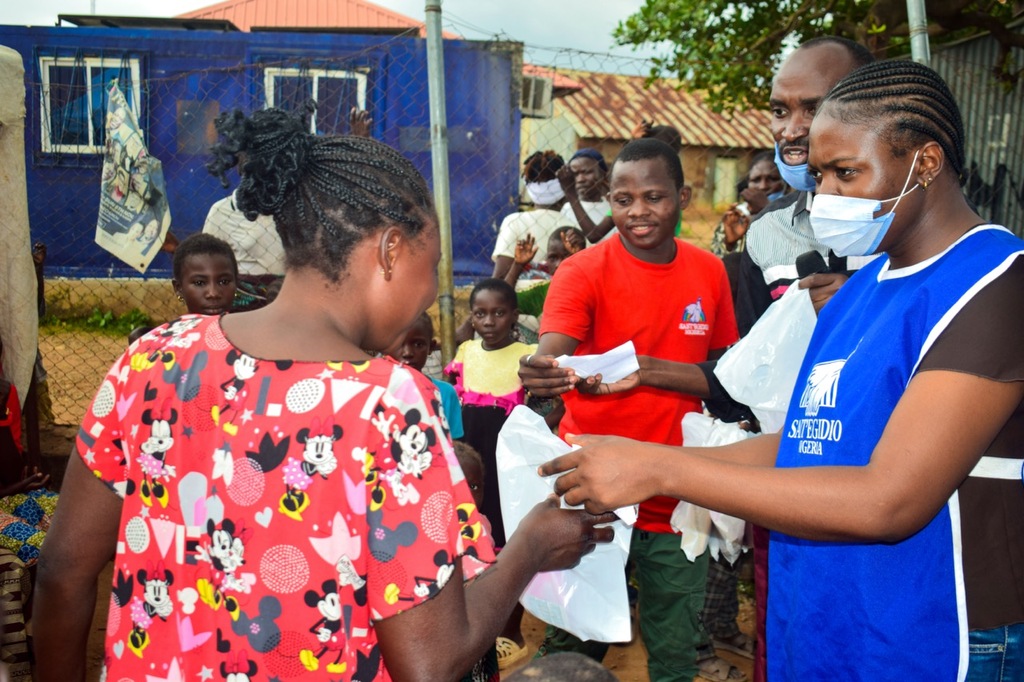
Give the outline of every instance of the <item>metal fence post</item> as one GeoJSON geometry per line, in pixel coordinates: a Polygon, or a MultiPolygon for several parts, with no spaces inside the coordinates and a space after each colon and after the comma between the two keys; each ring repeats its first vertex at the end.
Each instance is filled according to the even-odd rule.
{"type": "Polygon", "coordinates": [[[438,297],[443,364],[447,365],[454,357],[455,351],[454,292],[448,154],[448,137],[445,95],[443,48],[441,28],[441,0],[426,0],[425,9],[426,23],[427,62],[431,132],[431,149],[434,199],[439,223],[441,250],[441,259],[439,267],[439,288],[438,297]]]}
{"type": "Polygon", "coordinates": [[[907,6],[912,58],[916,62],[926,65],[930,65],[930,51],[927,27],[927,19],[924,0],[907,0],[907,6]]]}

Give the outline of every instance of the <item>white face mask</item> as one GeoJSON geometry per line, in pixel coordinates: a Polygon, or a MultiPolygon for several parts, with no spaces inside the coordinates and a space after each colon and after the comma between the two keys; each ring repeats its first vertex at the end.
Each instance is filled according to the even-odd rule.
{"type": "Polygon", "coordinates": [[[562,199],[565,195],[558,180],[553,179],[545,182],[531,183],[526,183],[526,189],[534,204],[540,206],[547,206],[552,205],[562,199]]]}
{"type": "Polygon", "coordinates": [[[893,221],[895,210],[902,198],[918,187],[917,183],[907,189],[914,172],[919,150],[915,154],[909,173],[900,194],[890,199],[880,200],[834,195],[816,194],[811,203],[810,222],[816,238],[841,257],[866,256],[875,253],[893,221]],[[882,208],[882,203],[897,202],[889,212],[877,218],[874,214],[882,208]]]}

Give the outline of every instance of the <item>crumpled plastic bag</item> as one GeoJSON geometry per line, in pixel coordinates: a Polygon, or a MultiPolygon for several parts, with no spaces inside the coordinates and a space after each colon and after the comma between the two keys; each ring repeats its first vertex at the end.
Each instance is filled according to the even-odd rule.
{"type": "Polygon", "coordinates": [[[779,300],[772,304],[746,336],[728,350],[717,363],[714,373],[733,399],[750,407],[757,418],[764,433],[776,433],[782,428],[797,376],[817,320],[808,290],[800,288],[794,283],[779,300]]]}
{"type": "MultiPolygon", "coordinates": [[[[712,558],[724,557],[732,564],[738,559],[744,550],[745,521],[719,512],[711,511],[685,501],[679,501],[671,516],[669,525],[682,535],[681,547],[689,560],[693,561],[709,548],[712,558]]],[[[701,413],[693,412],[685,415],[682,421],[683,441],[688,447],[709,447],[734,443],[755,435],[740,428],[738,424],[723,422],[701,413]]]]}
{"type": "MultiPolygon", "coordinates": [[[[544,622],[561,628],[584,640],[623,642],[632,638],[624,568],[630,545],[631,525],[620,519],[613,523],[614,541],[599,545],[574,568],[537,574],[519,599],[525,609],[544,622]]],[[[543,478],[537,474],[537,466],[569,451],[573,448],[553,434],[540,416],[525,406],[517,406],[507,419],[498,436],[496,456],[502,515],[507,534],[511,536],[525,515],[537,504],[553,492],[555,477],[543,478]]]]}

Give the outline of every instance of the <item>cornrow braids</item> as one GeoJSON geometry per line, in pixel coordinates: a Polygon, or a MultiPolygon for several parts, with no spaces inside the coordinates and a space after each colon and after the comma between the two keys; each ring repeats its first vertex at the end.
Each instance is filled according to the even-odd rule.
{"type": "Polygon", "coordinates": [[[314,267],[331,281],[338,281],[351,251],[360,240],[386,225],[398,225],[413,237],[434,219],[432,198],[423,177],[407,159],[390,147],[369,138],[342,136],[316,136],[309,134],[302,118],[273,108],[254,113],[249,119],[233,113],[222,131],[226,139],[214,160],[245,152],[246,158],[235,204],[253,220],[257,214],[273,215],[286,255],[288,268],[314,267]]]}
{"type": "Polygon", "coordinates": [[[524,163],[523,177],[528,182],[534,183],[539,182],[546,182],[555,179],[557,172],[564,164],[562,157],[552,150],[533,152],[524,163]]]}
{"type": "Polygon", "coordinates": [[[873,62],[858,69],[839,81],[822,103],[820,109],[846,123],[876,123],[880,120],[885,124],[880,137],[892,147],[896,156],[903,156],[912,148],[930,139],[939,144],[959,182],[963,185],[965,160],[963,123],[956,100],[941,77],[929,67],[907,60],[873,62]]]}

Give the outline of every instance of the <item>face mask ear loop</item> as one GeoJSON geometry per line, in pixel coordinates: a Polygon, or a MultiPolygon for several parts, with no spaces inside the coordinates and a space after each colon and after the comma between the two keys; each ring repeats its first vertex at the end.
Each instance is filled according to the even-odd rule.
{"type": "Polygon", "coordinates": [[[895,198],[896,202],[889,212],[889,215],[893,213],[903,197],[910,193],[920,185],[915,184],[910,190],[906,189],[914,173],[916,163],[920,150],[916,150],[914,159],[912,161],[911,167],[903,187],[899,196],[895,198]]]}

